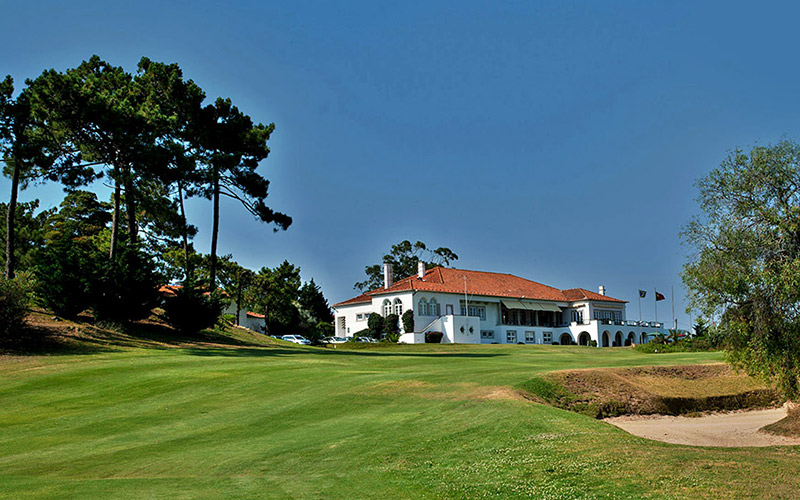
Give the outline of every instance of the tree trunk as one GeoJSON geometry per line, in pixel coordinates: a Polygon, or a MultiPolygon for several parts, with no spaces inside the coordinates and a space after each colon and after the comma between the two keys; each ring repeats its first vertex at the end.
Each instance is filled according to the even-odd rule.
{"type": "Polygon", "coordinates": [[[216,280],[217,248],[217,243],[219,227],[219,172],[218,167],[214,166],[213,177],[213,212],[212,233],[210,263],[210,270],[209,291],[214,291],[216,288],[215,284],[216,280]]]}
{"type": "Polygon", "coordinates": [[[128,171],[126,177],[125,188],[126,213],[128,232],[128,238],[129,246],[133,247],[137,242],[136,209],[135,192],[134,193],[133,181],[130,177],[130,171],[128,171]]]}
{"type": "MultiPolygon", "coordinates": [[[[180,212],[183,225],[182,231],[184,258],[185,281],[190,281],[191,275],[191,266],[189,258],[188,239],[188,228],[184,205],[184,200],[182,186],[182,181],[177,181],[178,188],[180,212]]],[[[238,315],[237,320],[238,322],[238,315]]]]}
{"type": "Polygon", "coordinates": [[[241,309],[241,303],[243,287],[243,278],[241,270],[239,270],[237,278],[237,287],[236,310],[235,325],[240,326],[240,322],[239,320],[241,309]]]}
{"type": "Polygon", "coordinates": [[[121,189],[118,181],[115,179],[115,185],[113,199],[112,221],[111,234],[109,258],[112,262],[115,260],[117,254],[117,250],[119,235],[119,220],[121,200],[121,189]]]}
{"type": "Polygon", "coordinates": [[[15,277],[15,257],[14,250],[15,228],[15,217],[19,184],[20,169],[18,164],[15,160],[12,177],[11,195],[7,209],[6,248],[6,254],[5,270],[4,274],[6,278],[11,279],[15,277]]]}

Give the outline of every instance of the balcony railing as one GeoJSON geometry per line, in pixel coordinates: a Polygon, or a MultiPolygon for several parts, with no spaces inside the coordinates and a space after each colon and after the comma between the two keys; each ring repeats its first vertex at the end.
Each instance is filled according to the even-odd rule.
{"type": "Polygon", "coordinates": [[[596,322],[602,325],[607,325],[624,326],[646,328],[663,328],[664,324],[660,322],[637,321],[629,320],[594,319],[596,320],[588,320],[568,322],[561,322],[556,325],[558,327],[565,327],[581,325],[589,325],[593,322],[596,322]]]}

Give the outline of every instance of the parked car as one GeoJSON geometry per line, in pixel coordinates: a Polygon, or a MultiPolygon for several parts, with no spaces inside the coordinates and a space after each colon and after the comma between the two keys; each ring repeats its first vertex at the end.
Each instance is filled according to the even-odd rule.
{"type": "Polygon", "coordinates": [[[347,342],[348,339],[344,337],[331,337],[329,341],[329,343],[337,344],[339,343],[343,343],[347,342]]]}
{"type": "Polygon", "coordinates": [[[285,341],[303,345],[310,345],[311,343],[310,341],[299,335],[284,335],[281,339],[285,341]]]}

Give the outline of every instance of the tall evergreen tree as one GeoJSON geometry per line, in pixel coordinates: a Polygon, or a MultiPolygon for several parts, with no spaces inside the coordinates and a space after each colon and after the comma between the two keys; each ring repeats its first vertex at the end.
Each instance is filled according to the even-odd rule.
{"type": "Polygon", "coordinates": [[[332,322],[333,316],[330,307],[320,288],[313,279],[307,282],[300,288],[298,296],[298,301],[301,308],[309,313],[316,322],[332,322]]]}
{"type": "Polygon", "coordinates": [[[197,188],[196,193],[212,200],[212,225],[209,286],[212,290],[216,285],[217,257],[220,211],[220,196],[227,196],[238,201],[260,221],[274,224],[274,230],[287,229],[292,223],[291,217],[271,209],[265,203],[268,193],[269,181],[256,172],[260,162],[269,155],[267,143],[275,125],[254,124],[249,116],[242,113],[227,99],[218,98],[215,103],[204,108],[197,125],[201,148],[200,159],[205,167],[201,175],[202,183],[197,188]]]}
{"type": "Polygon", "coordinates": [[[93,170],[80,162],[79,155],[65,147],[59,139],[59,131],[44,119],[40,102],[35,99],[30,90],[31,81],[26,82],[30,86],[13,99],[13,79],[8,75],[0,84],[0,151],[4,164],[3,173],[11,178],[11,192],[6,214],[5,251],[5,264],[4,275],[10,278],[15,274],[16,261],[14,247],[17,241],[15,217],[18,193],[32,181],[48,179],[61,182],[68,188],[83,185],[94,178],[93,170]]]}

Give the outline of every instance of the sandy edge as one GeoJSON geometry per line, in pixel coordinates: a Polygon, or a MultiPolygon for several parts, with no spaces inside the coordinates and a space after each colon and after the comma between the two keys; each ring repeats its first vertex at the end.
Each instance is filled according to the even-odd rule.
{"type": "Polygon", "coordinates": [[[786,417],[786,407],[762,410],[748,410],[720,413],[714,413],[696,417],[654,415],[638,416],[623,416],[604,419],[604,421],[637,436],[674,444],[721,447],[758,447],[782,445],[800,445],[800,439],[774,435],[759,430],[763,427],[786,417]]]}

